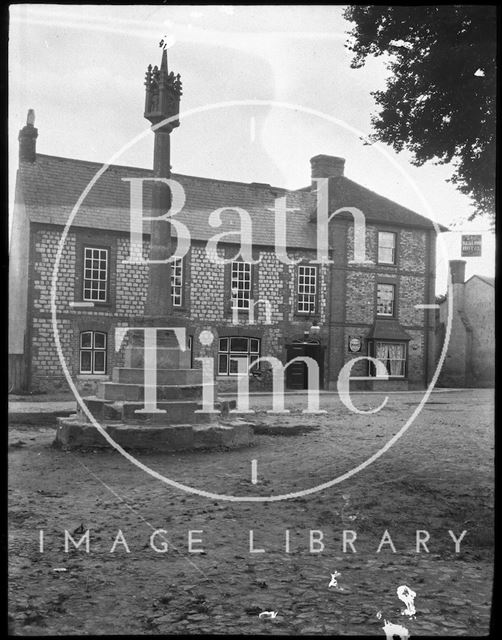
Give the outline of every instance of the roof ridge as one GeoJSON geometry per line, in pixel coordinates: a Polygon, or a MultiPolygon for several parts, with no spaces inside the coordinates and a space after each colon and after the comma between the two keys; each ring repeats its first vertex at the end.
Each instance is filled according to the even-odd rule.
{"type": "MultiPolygon", "coordinates": [[[[172,175],[191,179],[245,186],[255,188],[261,188],[269,190],[275,190],[284,191],[290,193],[294,193],[298,190],[270,185],[269,183],[254,182],[247,182],[224,179],[207,177],[173,172],[172,175]]],[[[102,166],[108,163],[75,158],[71,158],[64,156],[57,156],[49,154],[36,153],[36,158],[41,157],[64,161],[90,165],[102,166]]],[[[110,168],[129,169],[153,173],[153,169],[136,166],[111,163],[107,165],[110,168]]]]}
{"type": "Polygon", "coordinates": [[[468,278],[465,283],[466,285],[472,278],[476,277],[478,278],[487,284],[494,287],[495,285],[495,277],[483,276],[485,275],[478,274],[474,274],[468,278]]]}

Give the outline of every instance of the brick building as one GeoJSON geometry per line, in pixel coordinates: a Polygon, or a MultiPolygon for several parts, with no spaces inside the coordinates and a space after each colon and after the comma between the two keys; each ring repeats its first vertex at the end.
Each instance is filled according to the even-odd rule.
{"type": "MultiPolygon", "coordinates": [[[[452,282],[452,317],[451,328],[447,351],[438,380],[438,385],[445,387],[489,387],[494,385],[495,373],[495,283],[493,278],[478,275],[474,275],[465,281],[466,260],[451,260],[450,267],[452,282]]],[[[438,360],[445,341],[448,316],[448,297],[441,302],[437,315],[436,332],[436,347],[438,360]]]]}
{"type": "MultiPolygon", "coordinates": [[[[175,326],[186,326],[193,366],[200,355],[214,355],[216,376],[222,388],[235,379],[237,359],[276,356],[284,363],[298,355],[309,355],[318,361],[323,388],[335,388],[340,367],[353,358],[370,354],[385,363],[390,379],[375,378],[374,366],[360,360],[351,371],[359,388],[423,388],[434,373],[434,313],[415,306],[434,303],[436,230],[430,220],[375,193],[344,176],[344,159],[320,155],[311,159],[311,185],[291,191],[261,183],[243,183],[172,174],[183,187],[187,200],[176,218],[189,227],[191,248],[171,269],[171,288],[175,326]],[[351,214],[340,213],[329,223],[329,264],[316,264],[316,179],[329,180],[329,212],[345,207],[358,207],[366,217],[366,264],[354,263],[354,226],[351,214]],[[209,215],[218,208],[244,208],[251,216],[253,257],[262,259],[257,265],[238,261],[216,265],[206,254],[207,241],[217,233],[240,230],[240,222],[234,209],[222,212],[220,228],[209,225],[209,215]],[[274,248],[275,200],[285,197],[288,211],[286,239],[288,257],[302,259],[296,266],[279,261],[274,248]],[[211,347],[203,347],[197,337],[207,328],[216,336],[211,347]],[[232,307],[239,307],[238,324],[233,323],[232,307]],[[267,300],[253,306],[252,301],[267,300]]],[[[152,177],[152,170],[109,165],[84,198],[62,243],[56,288],[57,326],[61,347],[69,372],[80,388],[91,391],[96,381],[106,379],[114,366],[120,366],[124,354],[113,346],[115,327],[134,326],[144,314],[148,269],[146,264],[127,264],[130,248],[130,184],[126,179],[152,177]]],[[[53,269],[63,232],[78,199],[103,165],[97,163],[40,154],[36,151],[37,132],[32,111],[21,133],[10,263],[9,375],[11,389],[48,390],[66,387],[52,325],[50,300],[53,269]]],[[[306,387],[306,367],[298,362],[287,369],[286,382],[291,389],[306,387]]],[[[229,259],[237,253],[238,234],[219,242],[218,254],[229,259]]],[[[144,215],[151,204],[151,182],[144,182],[144,215]]],[[[148,255],[149,223],[144,221],[143,254],[148,255]]]]}

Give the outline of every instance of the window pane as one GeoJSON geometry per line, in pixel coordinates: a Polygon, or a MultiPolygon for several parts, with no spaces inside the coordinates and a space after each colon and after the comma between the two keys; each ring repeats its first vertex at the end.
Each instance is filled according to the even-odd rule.
{"type": "Polygon", "coordinates": [[[378,232],[378,262],[393,264],[395,263],[395,254],[396,238],[396,234],[392,232],[378,232]]]}
{"type": "Polygon", "coordinates": [[[228,339],[226,338],[221,338],[219,342],[219,351],[228,351],[228,339]]]}
{"type": "Polygon", "coordinates": [[[389,347],[389,367],[391,375],[397,375],[401,376],[404,375],[404,345],[398,344],[390,344],[389,347]]]}
{"type": "MultiPolygon", "coordinates": [[[[247,368],[248,361],[248,357],[246,356],[240,356],[242,357],[235,356],[231,356],[229,366],[230,364],[230,374],[237,374],[239,373],[239,362],[240,362],[244,361],[247,368]]],[[[240,367],[245,367],[241,363],[240,367]]]]}
{"type": "Polygon", "coordinates": [[[394,305],[395,289],[394,285],[388,284],[377,284],[377,315],[393,315],[394,311],[394,305]]]}
{"type": "Polygon", "coordinates": [[[254,353],[259,353],[259,340],[257,339],[250,339],[250,351],[254,353]]]}
{"type": "MultiPolygon", "coordinates": [[[[252,354],[254,355],[250,355],[249,362],[250,360],[250,364],[254,363],[258,358],[260,356],[252,354]]],[[[251,368],[251,370],[255,371],[260,369],[260,363],[256,364],[254,364],[251,368]]]]}
{"type": "Polygon", "coordinates": [[[237,351],[238,352],[248,352],[248,338],[242,338],[238,337],[236,338],[230,338],[230,350],[233,352],[237,351]]]}
{"type": "Polygon", "coordinates": [[[218,361],[218,373],[221,374],[227,374],[228,372],[228,356],[226,355],[221,355],[220,353],[218,361]]]}
{"type": "Polygon", "coordinates": [[[80,352],[80,373],[92,373],[92,351],[86,351],[84,350],[80,352]]]}
{"type": "Polygon", "coordinates": [[[97,349],[105,349],[106,347],[106,334],[105,334],[101,332],[95,332],[94,335],[94,347],[97,349]]]}
{"type": "Polygon", "coordinates": [[[80,336],[80,344],[81,348],[91,348],[92,346],[92,332],[82,332],[80,336]]]}
{"type": "Polygon", "coordinates": [[[394,253],[393,249],[382,247],[384,248],[380,248],[379,253],[379,262],[384,263],[394,263],[394,253]]]}
{"type": "Polygon", "coordinates": [[[94,373],[105,373],[105,363],[106,357],[105,359],[106,351],[96,351],[93,353],[94,359],[94,373]]]}

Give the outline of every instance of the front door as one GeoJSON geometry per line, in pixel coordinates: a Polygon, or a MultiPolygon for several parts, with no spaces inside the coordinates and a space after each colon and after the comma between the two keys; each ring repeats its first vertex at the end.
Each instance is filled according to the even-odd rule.
{"type": "MultiPolygon", "coordinates": [[[[311,358],[317,362],[319,367],[319,388],[323,388],[323,348],[321,344],[315,343],[304,343],[287,344],[287,361],[288,363],[295,358],[301,356],[306,356],[311,358]]],[[[308,389],[308,371],[306,363],[301,361],[292,363],[286,370],[286,387],[289,389],[308,389]]]]}

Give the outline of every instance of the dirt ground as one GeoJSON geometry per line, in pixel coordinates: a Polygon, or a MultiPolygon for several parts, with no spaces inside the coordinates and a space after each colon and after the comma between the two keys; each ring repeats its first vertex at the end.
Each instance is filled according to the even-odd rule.
{"type": "MultiPolygon", "coordinates": [[[[133,634],[154,635],[207,633],[357,635],[383,636],[384,620],[405,626],[411,635],[485,635],[489,630],[493,565],[493,390],[436,392],[403,435],[373,463],[338,484],[301,497],[269,502],[245,502],[203,497],[173,487],[143,471],[115,451],[67,452],[53,448],[54,428],[15,424],[9,428],[9,474],[10,616],[17,635],[133,634]],[[415,592],[416,616],[409,617],[395,590],[403,584],[415,592]],[[65,553],[65,529],[78,541],[89,529],[89,553],[84,544],[65,553]],[[428,531],[427,550],[416,551],[416,530],[428,531]],[[343,531],[355,531],[354,552],[348,544],[343,552],[343,531]],[[159,548],[168,540],[168,551],[160,554],[151,547],[150,538],[157,529],[153,543],[159,548]],[[457,538],[466,530],[457,554],[449,529],[457,538]],[[275,618],[259,619],[259,612],[277,611],[275,618]],[[264,552],[250,552],[249,531],[253,531],[254,548],[264,552]],[[324,549],[316,542],[309,548],[309,536],[322,539],[324,549]],[[190,529],[193,540],[192,554],[187,543],[190,529]],[[40,550],[40,530],[44,532],[44,550],[40,550]],[[285,548],[286,529],[289,533],[289,554],[285,548]],[[328,586],[336,571],[337,586],[328,586]]],[[[266,413],[268,398],[253,398],[250,406],[258,411],[245,417],[259,426],[255,446],[238,450],[161,455],[153,453],[138,455],[138,461],[173,481],[212,493],[239,496],[275,496],[302,491],[334,479],[366,461],[406,424],[422,397],[417,393],[391,395],[386,406],[376,414],[356,415],[343,406],[336,395],[322,395],[321,406],[329,411],[322,415],[301,414],[305,397],[287,397],[290,415],[272,416],[266,413]],[[252,459],[257,461],[257,484],[251,482],[252,459]]],[[[377,408],[383,397],[378,395],[354,395],[354,402],[360,409],[377,408]]]]}

